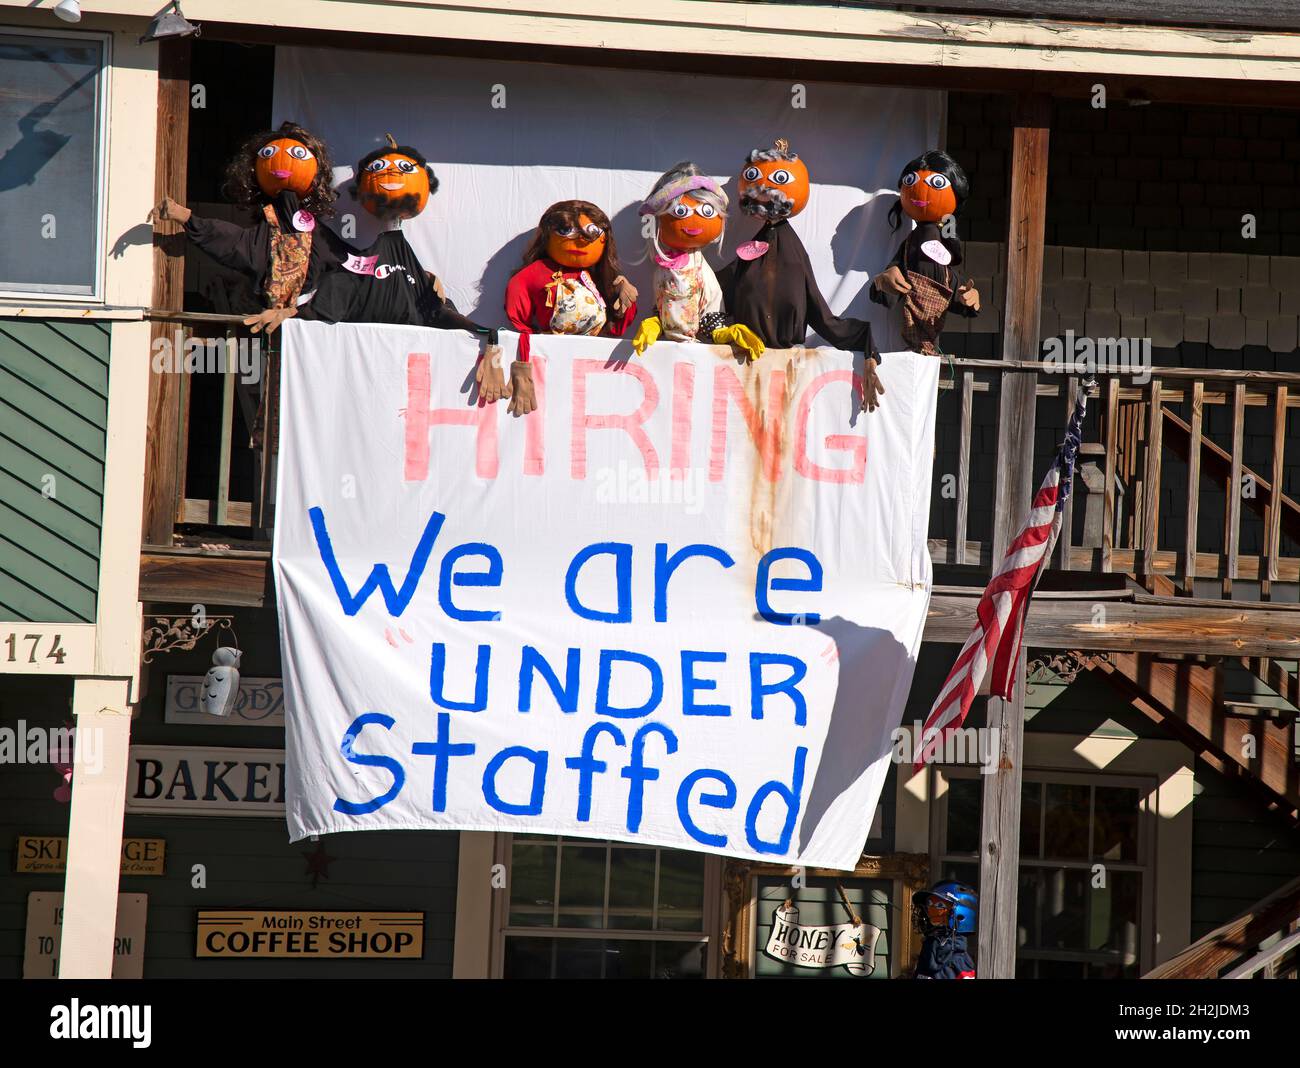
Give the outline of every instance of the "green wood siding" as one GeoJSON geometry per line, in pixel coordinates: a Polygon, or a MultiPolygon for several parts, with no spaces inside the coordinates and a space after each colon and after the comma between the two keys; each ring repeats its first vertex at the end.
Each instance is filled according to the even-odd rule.
{"type": "Polygon", "coordinates": [[[40,622],[93,622],[95,618],[105,463],[110,339],[110,324],[69,320],[33,320],[0,318],[0,619],[40,622]]]}

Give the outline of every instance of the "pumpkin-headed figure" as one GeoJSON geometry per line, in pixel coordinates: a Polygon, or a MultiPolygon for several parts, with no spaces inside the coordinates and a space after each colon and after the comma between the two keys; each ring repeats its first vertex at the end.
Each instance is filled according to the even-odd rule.
{"type": "Polygon", "coordinates": [[[409,147],[397,145],[389,135],[389,147],[374,150],[359,162],[354,194],[363,208],[380,220],[397,220],[414,218],[424,210],[432,193],[437,192],[438,180],[431,167],[420,153],[409,147]]]}
{"type": "Polygon", "coordinates": [[[891,263],[873,279],[869,295],[873,302],[889,307],[895,297],[900,298],[902,338],[910,350],[929,355],[939,355],[937,344],[949,310],[965,317],[974,317],[980,309],[980,296],[969,279],[962,279],[956,268],[962,261],[961,243],[956,236],[955,219],[963,207],[969,192],[969,180],[960,165],[944,152],[936,150],[925,153],[905,164],[898,180],[898,200],[888,213],[893,229],[898,230],[904,215],[916,225],[900,245],[891,263]]]}
{"type": "Polygon", "coordinates": [[[763,221],[753,239],[738,246],[735,259],[718,273],[725,306],[736,320],[750,325],[765,345],[782,349],[805,345],[810,329],[832,346],[844,350],[865,352],[862,405],[873,410],[883,389],[875,375],[878,359],[868,322],[834,314],[820,291],[806,249],[789,221],[806,207],[810,196],[809,169],[784,139],[777,139],[771,148],[750,151],[738,175],[740,211],[763,221]]]}
{"type": "Polygon", "coordinates": [[[729,200],[719,184],[691,162],[683,160],[660,177],[639,212],[654,219],[647,245],[655,265],[654,280],[656,315],[642,320],[632,344],[638,355],[660,338],[672,341],[698,341],[736,346],[737,354],[755,358],[763,353],[762,341],[747,326],[731,323],[725,312],[719,282],[703,253],[710,245],[722,243],[729,200]]]}
{"type": "Polygon", "coordinates": [[[332,166],[326,144],[298,124],[286,121],[278,129],[261,131],[244,142],[227,166],[223,191],[233,203],[255,210],[255,220],[250,227],[197,215],[168,196],[150,214],[151,220],[181,223],[188,238],[223,265],[250,279],[266,312],[246,320],[256,330],[267,324],[273,329],[281,317],[314,290],[323,274],[345,262],[356,250],[320,221],[332,213],[336,195],[332,183],[332,166]]]}
{"type": "Polygon", "coordinates": [[[520,335],[519,360],[528,362],[532,333],[622,336],[635,317],[637,290],[624,278],[609,217],[598,206],[584,200],[556,202],[545,210],[523,258],[523,266],[508,282],[505,305],[507,318],[520,335]]]}

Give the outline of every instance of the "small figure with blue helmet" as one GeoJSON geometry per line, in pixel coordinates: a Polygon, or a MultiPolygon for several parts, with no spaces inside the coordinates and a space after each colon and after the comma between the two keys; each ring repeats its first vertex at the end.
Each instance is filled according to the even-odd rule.
{"type": "Polygon", "coordinates": [[[924,938],[914,975],[915,979],[975,979],[975,965],[968,951],[966,935],[975,932],[979,897],[971,887],[954,880],[945,880],[937,883],[928,891],[919,891],[913,895],[913,923],[924,938]]]}

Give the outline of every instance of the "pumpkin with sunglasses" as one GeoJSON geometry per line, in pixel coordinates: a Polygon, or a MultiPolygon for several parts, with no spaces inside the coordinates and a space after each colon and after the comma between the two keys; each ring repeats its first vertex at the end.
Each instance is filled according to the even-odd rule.
{"type": "Polygon", "coordinates": [[[623,275],[609,218],[596,204],[579,200],[557,202],[546,209],[523,257],[523,266],[508,282],[505,311],[510,324],[520,333],[519,360],[526,362],[530,359],[530,335],[544,333],[622,337],[635,318],[637,292],[623,275]]]}

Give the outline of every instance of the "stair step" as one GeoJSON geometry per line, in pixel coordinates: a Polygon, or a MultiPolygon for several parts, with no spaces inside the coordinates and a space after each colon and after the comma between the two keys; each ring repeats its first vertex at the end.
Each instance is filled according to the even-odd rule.
{"type": "Polygon", "coordinates": [[[1226,715],[1241,718],[1266,718],[1289,722],[1297,718],[1297,710],[1290,708],[1285,708],[1256,702],[1235,700],[1224,700],[1222,704],[1226,715]]]}

